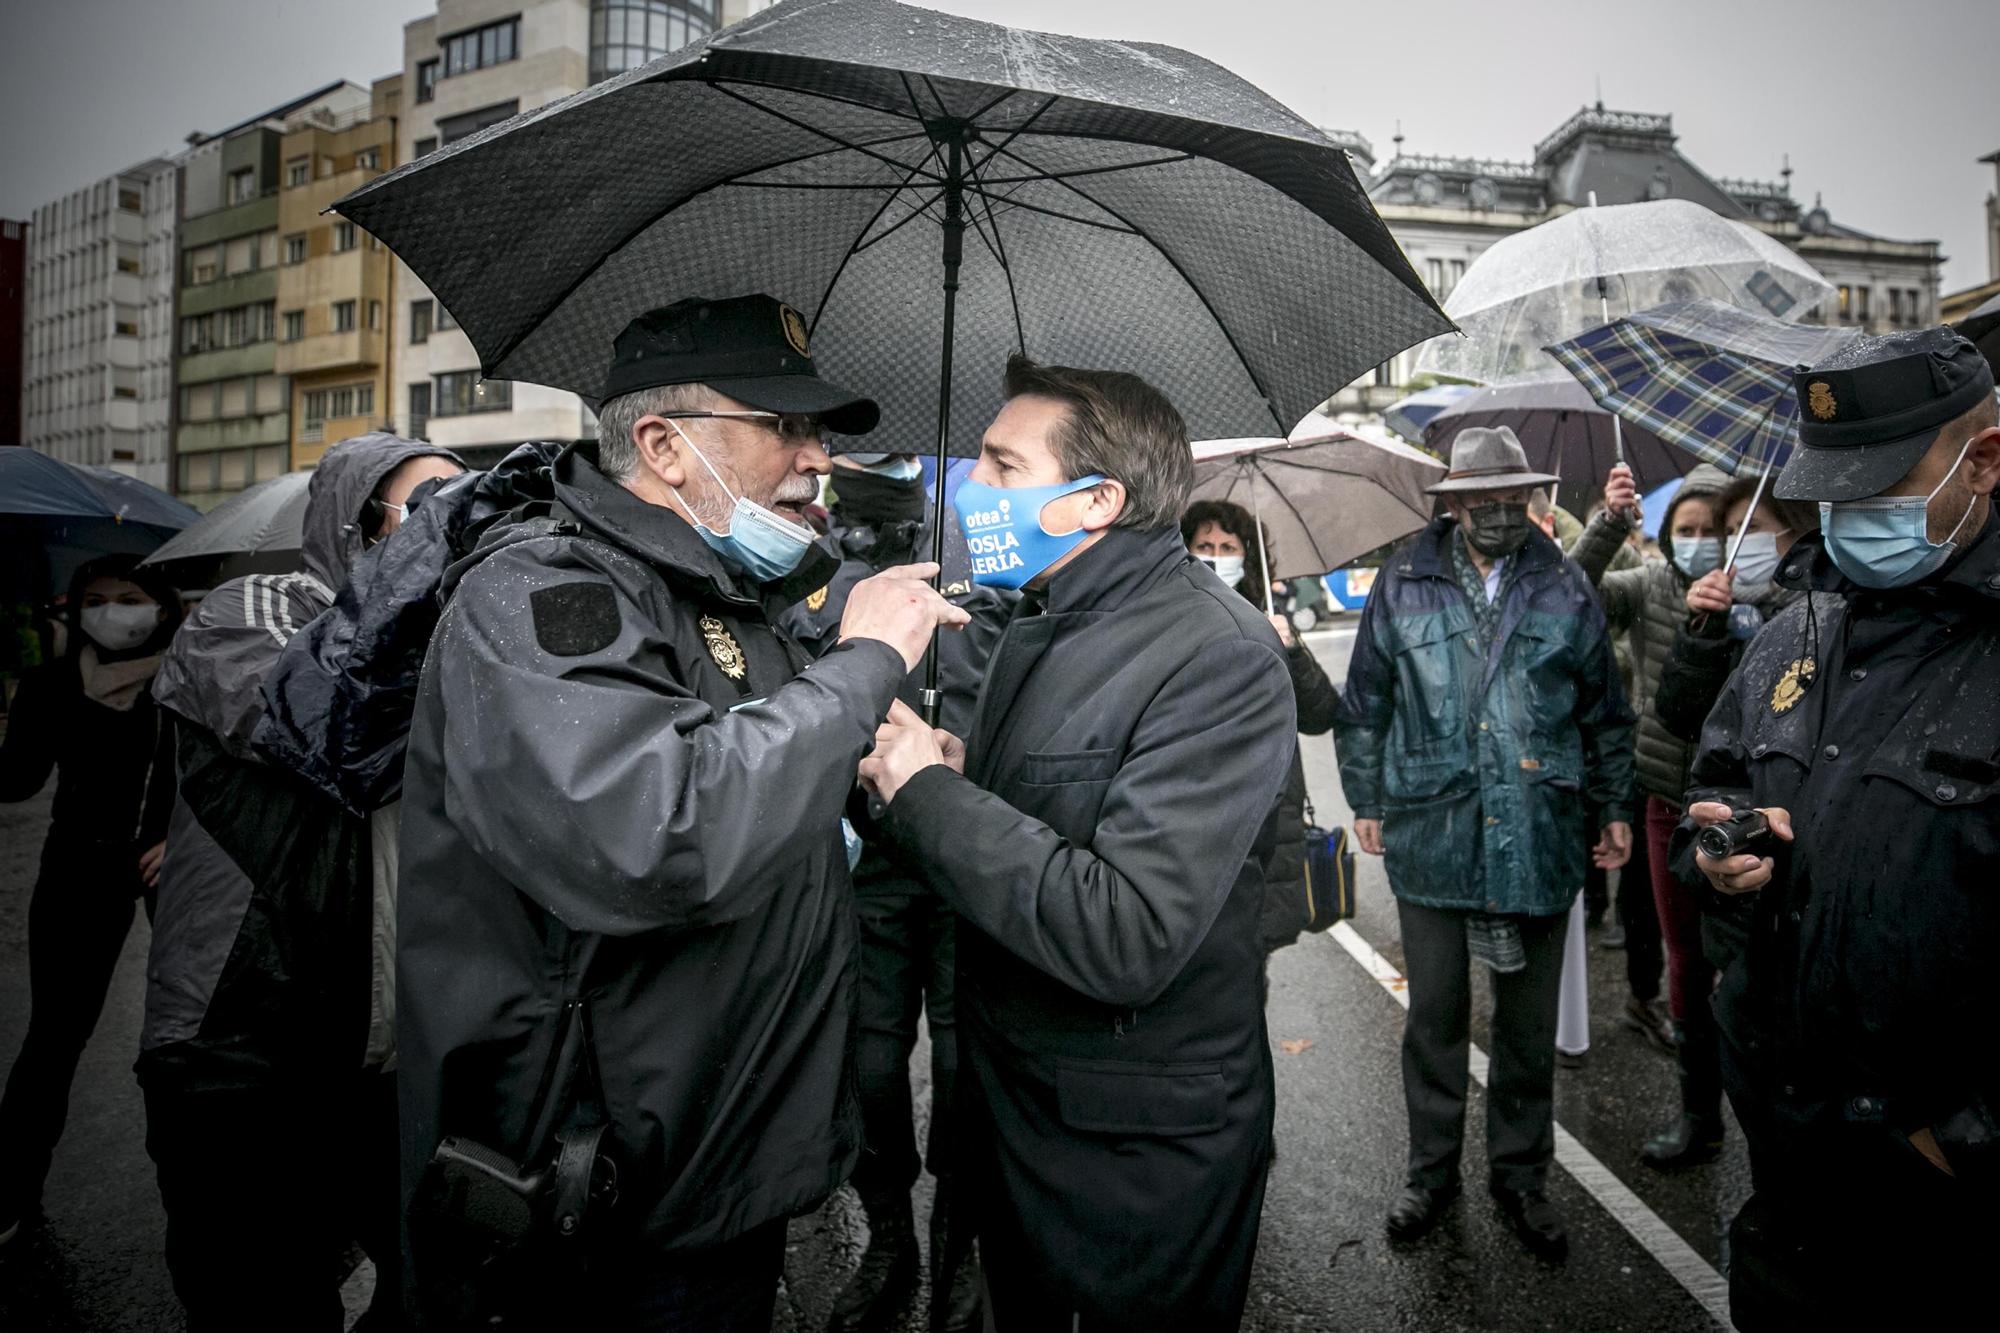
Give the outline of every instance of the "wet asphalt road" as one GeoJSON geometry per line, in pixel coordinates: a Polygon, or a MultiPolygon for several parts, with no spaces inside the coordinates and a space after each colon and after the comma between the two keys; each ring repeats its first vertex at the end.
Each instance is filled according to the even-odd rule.
{"type": "MultiPolygon", "coordinates": [[[[1390,1247],[1380,1219],[1400,1180],[1405,1128],[1397,1055],[1403,1015],[1394,1000],[1331,937],[1309,936],[1274,959],[1269,1017],[1272,1041],[1312,1042],[1294,1055],[1277,1046],[1279,1159],[1271,1179],[1246,1329],[1706,1330],[1717,1325],[1644,1247],[1559,1167],[1550,1191],[1571,1222],[1572,1257],[1557,1267],[1525,1254],[1484,1196],[1483,1094],[1473,1090],[1465,1168],[1469,1190],[1436,1233],[1413,1247],[1390,1247]]],[[[46,1197],[46,1222],[0,1252],[0,1329],[29,1333],[44,1330],[174,1330],[183,1327],[160,1252],[163,1218],[143,1142],[143,1107],[131,1073],[143,996],[144,920],[129,939],[103,1019],[83,1062],[46,1197]]],[[[1737,1136],[1718,1165],[1664,1178],[1637,1164],[1636,1149],[1677,1103],[1671,1063],[1616,1023],[1625,988],[1622,954],[1598,949],[1592,936],[1591,1047],[1584,1069],[1558,1072],[1557,1120],[1711,1265],[1718,1263],[1721,1226],[1748,1192],[1747,1165],[1737,1136]]],[[[0,809],[0,1059],[10,1063],[27,1023],[26,913],[47,816],[47,797],[0,809]]],[[[858,1209],[845,1191],[817,1213],[794,1223],[777,1329],[818,1330],[866,1235],[858,1209]]],[[[1399,968],[1401,955],[1394,908],[1378,862],[1362,856],[1356,931],[1399,968]]],[[[1307,739],[1307,779],[1322,822],[1347,822],[1329,738],[1307,739]]],[[[1337,682],[1344,678],[1349,637],[1340,626],[1311,640],[1337,682]]],[[[366,1270],[350,1284],[350,1308],[359,1308],[366,1270]]],[[[1482,994],[1473,1040],[1484,1045],[1486,1019],[1482,994]]]]}

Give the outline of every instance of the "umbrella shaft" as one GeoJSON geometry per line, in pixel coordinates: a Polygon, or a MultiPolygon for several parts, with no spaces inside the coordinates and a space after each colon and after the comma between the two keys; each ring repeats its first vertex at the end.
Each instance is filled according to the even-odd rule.
{"type": "MultiPolygon", "coordinates": [[[[947,170],[944,195],[943,252],[943,281],[944,307],[932,515],[932,561],[937,570],[933,577],[933,588],[941,588],[945,514],[944,495],[951,417],[956,309],[965,222],[963,217],[961,139],[955,134],[947,143],[947,170]]],[[[920,699],[926,725],[937,726],[941,694],[938,686],[941,627],[936,627],[925,660],[925,683],[920,699]]]]}

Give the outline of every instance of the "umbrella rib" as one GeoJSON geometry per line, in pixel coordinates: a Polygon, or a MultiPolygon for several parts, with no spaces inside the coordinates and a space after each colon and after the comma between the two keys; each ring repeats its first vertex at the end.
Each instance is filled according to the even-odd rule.
{"type": "MultiPolygon", "coordinates": [[[[872,237],[868,237],[865,231],[856,240],[850,254],[858,254],[878,244],[917,218],[929,215],[929,208],[941,198],[942,190],[912,209],[896,222],[872,237]]],[[[889,201],[892,205],[901,194],[900,189],[889,201]]],[[[878,213],[871,223],[881,217],[883,213],[878,213]]]]}
{"type": "Polygon", "coordinates": [[[1044,180],[1061,181],[1077,177],[1108,174],[1150,167],[1169,165],[1194,160],[1197,155],[1190,153],[1180,153],[1164,157],[1142,161],[1052,172],[1037,176],[999,177],[991,178],[988,184],[1033,184],[1044,180]]]}
{"type": "MultiPolygon", "coordinates": [[[[708,85],[721,93],[795,128],[824,139],[845,149],[863,154],[899,170],[908,168],[910,164],[872,151],[864,144],[843,139],[829,131],[810,125],[788,114],[758,102],[719,82],[712,82],[708,85]]],[[[941,178],[930,177],[941,182],[941,178]]]]}
{"type": "MultiPolygon", "coordinates": [[[[776,186],[776,182],[760,182],[744,180],[743,176],[758,175],[851,150],[845,143],[775,162],[761,164],[718,183],[751,186],[776,186]]],[[[860,147],[869,148],[927,138],[921,130],[865,141],[860,147]]],[[[880,182],[866,188],[881,188],[880,182]]],[[[813,188],[808,185],[794,188],[813,188]]]]}
{"type": "Polygon", "coordinates": [[[870,217],[849,247],[823,290],[812,320],[811,331],[815,332],[829,300],[847,266],[854,256],[861,241],[901,195],[921,168],[912,166],[899,186],[885,197],[880,207],[870,217]]]}
{"type": "MultiPolygon", "coordinates": [[[[1114,218],[1151,247],[1173,269],[1208,312],[1268,409],[1280,435],[1289,434],[1289,428],[1279,417],[1278,409],[1262,379],[1245,354],[1232,331],[1206,295],[1176,259],[1119,211],[1106,205],[1079,186],[1065,180],[1055,179],[1054,184],[1075,194],[1100,211],[1114,218]]],[[[1027,170],[1041,172],[1039,166],[1010,148],[998,148],[995,153],[1003,153],[1027,170]]]]}
{"type": "MultiPolygon", "coordinates": [[[[992,229],[992,249],[1005,280],[1017,334],[1017,348],[1025,354],[1026,350],[1025,332],[1014,277],[1006,257],[991,199],[979,174],[978,164],[967,154],[967,166],[975,186],[974,194],[985,206],[988,226],[992,229]]],[[[977,228],[977,212],[973,211],[974,224],[977,228]]]]}

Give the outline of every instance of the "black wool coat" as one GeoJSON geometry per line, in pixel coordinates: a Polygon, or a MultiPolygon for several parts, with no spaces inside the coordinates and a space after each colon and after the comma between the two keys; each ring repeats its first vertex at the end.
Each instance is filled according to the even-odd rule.
{"type": "Polygon", "coordinates": [[[1253,607],[1187,554],[1175,531],[1114,530],[1055,576],[1045,597],[1026,598],[993,656],[977,708],[965,777],[937,764],[916,774],[896,795],[883,826],[957,912],[964,1179],[992,1276],[1020,1298],[1078,1314],[1087,1329],[1230,1328],[1240,1317],[1258,1225],[1275,1099],[1262,1007],[1262,863],[1273,845],[1276,801],[1296,745],[1293,688],[1276,635],[1253,607]]]}

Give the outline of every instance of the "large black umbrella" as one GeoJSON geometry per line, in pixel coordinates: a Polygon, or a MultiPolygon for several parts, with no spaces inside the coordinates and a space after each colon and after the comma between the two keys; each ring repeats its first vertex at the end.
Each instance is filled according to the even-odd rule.
{"type": "Polygon", "coordinates": [[[970,456],[1000,400],[1002,362],[1016,348],[1044,361],[1132,370],[1167,390],[1197,438],[1283,434],[1332,392],[1403,348],[1451,327],[1378,217],[1340,147],[1259,90],[1207,61],[1172,48],[1037,34],[877,0],[789,0],[668,57],[485,131],[369,183],[334,207],[390,245],[466,329],[488,376],[541,382],[599,397],[612,338],[636,314],[684,296],[769,292],[805,313],[820,370],[876,396],[889,426],[869,446],[970,456]]]}
{"type": "Polygon", "coordinates": [[[1596,489],[1613,466],[1622,460],[1632,469],[1642,491],[1687,474],[1700,460],[1639,426],[1626,422],[1622,429],[1623,457],[1619,452],[1619,433],[1614,415],[1596,402],[1580,382],[1566,375],[1556,378],[1522,380],[1484,388],[1463,398],[1431,419],[1424,433],[1424,444],[1446,458],[1459,431],[1471,427],[1508,427],[1517,435],[1532,468],[1560,476],[1565,491],[1581,483],[1588,491],[1596,489]]]}
{"type": "Polygon", "coordinates": [[[292,573],[299,568],[304,520],[312,472],[289,472],[254,485],[227,500],[152,553],[143,563],[162,567],[181,587],[213,587],[238,576],[263,573],[292,573]]]}

